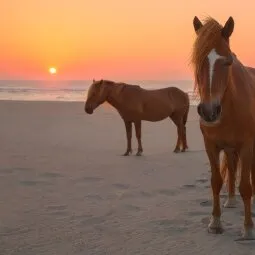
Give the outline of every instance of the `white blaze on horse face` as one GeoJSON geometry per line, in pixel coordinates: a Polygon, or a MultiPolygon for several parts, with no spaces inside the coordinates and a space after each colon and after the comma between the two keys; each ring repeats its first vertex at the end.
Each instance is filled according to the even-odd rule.
{"type": "Polygon", "coordinates": [[[211,94],[212,81],[213,77],[214,67],[217,60],[220,59],[224,58],[224,57],[218,54],[215,49],[212,49],[208,55],[209,65],[209,80],[210,96],[211,94]]]}

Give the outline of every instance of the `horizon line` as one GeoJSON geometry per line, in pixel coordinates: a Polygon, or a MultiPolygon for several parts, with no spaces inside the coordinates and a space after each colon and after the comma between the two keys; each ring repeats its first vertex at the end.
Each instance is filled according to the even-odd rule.
{"type": "MultiPolygon", "coordinates": [[[[7,78],[3,79],[0,78],[0,81],[52,81],[56,82],[61,81],[92,81],[93,79],[54,79],[56,80],[48,79],[23,79],[25,78],[19,79],[15,78],[11,79],[7,78]]],[[[194,79],[190,78],[192,79],[94,79],[96,80],[110,80],[114,81],[118,80],[119,81],[123,80],[128,81],[191,81],[194,79]]]]}

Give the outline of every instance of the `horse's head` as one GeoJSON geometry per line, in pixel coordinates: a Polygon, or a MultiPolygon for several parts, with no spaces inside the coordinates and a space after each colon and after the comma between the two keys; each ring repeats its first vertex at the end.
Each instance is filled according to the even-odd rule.
{"type": "Polygon", "coordinates": [[[93,82],[89,88],[85,105],[85,112],[89,114],[92,114],[95,109],[100,105],[106,101],[108,94],[107,85],[105,81],[103,80],[97,81],[93,80],[93,82]]]}
{"type": "Polygon", "coordinates": [[[228,19],[224,26],[222,26],[215,20],[209,17],[203,25],[196,16],[193,20],[193,25],[197,36],[194,44],[192,58],[195,74],[195,85],[200,97],[200,102],[197,108],[199,115],[204,122],[213,124],[220,121],[222,109],[222,100],[228,84],[230,75],[231,66],[233,62],[233,55],[230,49],[229,40],[234,28],[234,21],[232,17],[228,19]]]}

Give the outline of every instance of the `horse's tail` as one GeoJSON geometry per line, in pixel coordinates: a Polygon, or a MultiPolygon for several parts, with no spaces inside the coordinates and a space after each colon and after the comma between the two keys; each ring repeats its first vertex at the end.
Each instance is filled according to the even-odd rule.
{"type": "Polygon", "coordinates": [[[188,116],[190,105],[190,101],[188,93],[186,93],[187,97],[187,103],[186,110],[183,117],[183,122],[184,126],[185,126],[187,122],[188,116]]]}
{"type": "MultiPolygon", "coordinates": [[[[222,161],[220,169],[220,171],[223,181],[227,186],[228,184],[228,169],[227,158],[225,152],[224,152],[222,161]]],[[[239,158],[237,153],[235,152],[233,153],[233,157],[234,165],[236,166],[235,173],[236,179],[237,181],[240,177],[240,171],[241,171],[240,167],[238,167],[239,158]]]]}
{"type": "Polygon", "coordinates": [[[226,185],[228,181],[227,178],[228,177],[227,174],[228,167],[227,160],[225,152],[224,151],[223,157],[220,168],[220,173],[222,177],[223,181],[223,183],[226,183],[226,185]]]}
{"type": "Polygon", "coordinates": [[[189,110],[189,106],[188,106],[184,114],[183,118],[183,122],[184,126],[186,125],[188,117],[189,110]]]}

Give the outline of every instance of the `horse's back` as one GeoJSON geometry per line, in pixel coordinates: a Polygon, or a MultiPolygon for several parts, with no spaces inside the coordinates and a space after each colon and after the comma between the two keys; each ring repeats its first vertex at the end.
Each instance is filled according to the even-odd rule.
{"type": "Polygon", "coordinates": [[[189,105],[189,99],[188,94],[184,92],[178,88],[174,87],[169,87],[165,88],[161,88],[159,89],[149,90],[143,89],[143,93],[142,91],[143,97],[143,102],[144,106],[147,110],[148,111],[152,111],[165,112],[166,116],[170,116],[174,113],[178,114],[183,115],[188,111],[189,105]]]}
{"type": "Polygon", "coordinates": [[[159,100],[171,105],[172,108],[174,109],[185,108],[189,106],[189,97],[187,93],[176,87],[165,87],[167,88],[163,88],[151,90],[144,90],[144,92],[150,99],[150,97],[156,99],[154,100],[159,100]]]}
{"type": "Polygon", "coordinates": [[[175,110],[185,112],[189,103],[187,94],[179,89],[174,87],[155,89],[151,90],[143,88],[137,85],[130,85],[126,84],[121,93],[121,98],[117,99],[120,100],[119,111],[123,118],[134,120],[139,120],[137,119],[152,121],[157,121],[162,120],[172,115],[175,110]]]}

